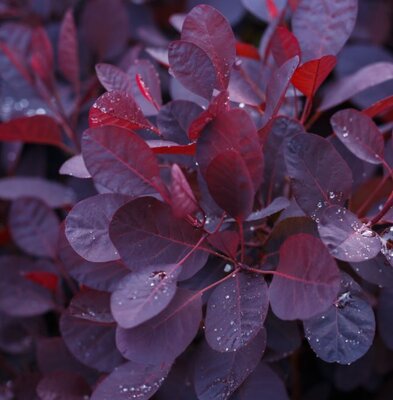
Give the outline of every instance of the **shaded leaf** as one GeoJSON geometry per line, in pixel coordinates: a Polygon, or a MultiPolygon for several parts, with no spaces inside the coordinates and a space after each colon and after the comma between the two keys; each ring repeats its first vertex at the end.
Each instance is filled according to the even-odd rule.
{"type": "Polygon", "coordinates": [[[91,128],[84,132],[82,140],[82,152],[87,168],[93,177],[95,183],[98,183],[111,191],[132,196],[138,196],[150,194],[163,190],[162,183],[159,174],[159,170],[158,163],[155,156],[145,141],[133,133],[122,128],[106,126],[108,127],[91,128]]]}
{"type": "Polygon", "coordinates": [[[236,273],[233,278],[222,283],[212,293],[208,301],[205,322],[205,336],[208,343],[213,349],[222,352],[237,351],[251,342],[263,327],[264,321],[266,317],[269,303],[267,293],[267,286],[263,277],[254,274],[240,273],[236,273]]]}
{"type": "Polygon", "coordinates": [[[218,86],[216,71],[213,63],[205,51],[195,44],[182,40],[171,42],[168,51],[168,55],[170,67],[173,74],[185,88],[198,95],[209,100],[212,96],[214,88],[218,86]]]}
{"type": "Polygon", "coordinates": [[[176,285],[177,279],[181,270],[179,265],[173,264],[171,265],[158,265],[146,268],[133,272],[125,277],[120,281],[116,290],[112,293],[111,300],[111,309],[114,317],[120,327],[127,329],[135,327],[154,317],[166,308],[176,293],[176,285]]]}
{"type": "Polygon", "coordinates": [[[260,361],[264,352],[266,344],[266,333],[263,329],[252,342],[235,352],[220,353],[213,350],[206,344],[203,344],[198,353],[195,363],[194,382],[195,390],[199,400],[209,400],[217,398],[224,400],[228,399],[253,371],[260,361]]]}
{"type": "Polygon", "coordinates": [[[286,3],[285,0],[242,0],[244,7],[255,16],[263,21],[268,21],[272,19],[277,16],[277,12],[281,11],[285,7],[286,3]]]}
{"type": "Polygon", "coordinates": [[[16,244],[24,251],[29,254],[40,257],[45,257],[56,258],[56,253],[57,243],[59,228],[59,219],[53,210],[48,207],[45,203],[40,200],[31,198],[20,198],[12,203],[9,216],[9,224],[12,237],[16,244]]]}
{"type": "Polygon", "coordinates": [[[302,63],[328,55],[336,55],[342,48],[348,39],[355,25],[357,14],[357,0],[301,0],[292,18],[292,26],[293,32],[299,41],[302,55],[302,63]]]}
{"type": "Polygon", "coordinates": [[[231,216],[239,220],[243,220],[251,213],[253,205],[255,193],[252,181],[246,164],[244,160],[238,152],[233,150],[227,150],[220,153],[211,161],[206,171],[205,177],[210,193],[217,204],[231,216]]]}
{"type": "MultiPolygon", "coordinates": [[[[152,198],[142,198],[131,202],[120,208],[115,214],[110,225],[110,237],[126,265],[137,270],[149,266],[168,264],[175,264],[191,251],[202,236],[202,232],[197,230],[184,220],[175,218],[169,206],[152,198]]],[[[191,255],[183,264],[183,269],[180,279],[185,279],[190,277],[203,267],[207,260],[208,254],[201,248],[191,255]]]]}
{"type": "Polygon", "coordinates": [[[319,215],[326,206],[337,204],[342,205],[349,196],[352,190],[352,175],[351,171],[346,163],[330,143],[325,139],[316,135],[310,134],[305,135],[300,134],[287,141],[284,153],[287,170],[291,180],[292,187],[296,200],[301,208],[314,219],[318,220],[319,215]]]}
{"type": "Polygon", "coordinates": [[[320,240],[308,234],[299,233],[289,237],[280,248],[280,261],[269,288],[269,297],[272,309],[276,316],[283,320],[306,319],[325,311],[335,300],[339,287],[340,276],[336,263],[320,240]]]}
{"type": "Polygon", "coordinates": [[[371,118],[354,109],[346,109],[335,113],[331,119],[331,124],[336,135],[347,148],[356,156],[362,160],[374,164],[379,164],[383,161],[384,153],[384,143],[383,136],[376,125],[371,118]]]}
{"type": "Polygon", "coordinates": [[[326,209],[323,214],[318,228],[321,239],[334,257],[344,261],[355,262],[359,262],[371,259],[377,255],[381,249],[381,242],[378,236],[372,229],[362,222],[353,214],[345,208],[337,206],[331,206],[326,209]]]}
{"type": "Polygon", "coordinates": [[[393,349],[393,327],[391,317],[393,310],[393,290],[389,288],[390,289],[382,289],[379,296],[377,309],[378,327],[378,331],[382,339],[385,344],[389,349],[393,349]]]}
{"type": "Polygon", "coordinates": [[[226,231],[220,231],[209,235],[207,239],[210,244],[217,249],[223,253],[235,259],[236,257],[236,253],[240,243],[240,237],[238,233],[234,231],[224,230],[226,231]]]}
{"type": "Polygon", "coordinates": [[[323,360],[327,362],[336,362],[340,364],[348,364],[354,362],[365,354],[372,344],[375,332],[375,319],[373,310],[369,303],[365,300],[363,292],[360,286],[347,274],[343,274],[339,294],[334,304],[322,314],[316,316],[304,322],[305,335],[310,345],[317,355],[323,360]]]}
{"type": "Polygon", "coordinates": [[[84,200],[75,205],[68,215],[65,221],[65,233],[69,242],[75,251],[82,257],[91,262],[104,262],[116,260],[120,258],[117,251],[110,240],[108,231],[110,222],[115,212],[122,206],[133,198],[127,196],[116,194],[100,194],[84,200]]]}
{"type": "Polygon", "coordinates": [[[178,289],[175,296],[167,308],[161,313],[154,318],[132,329],[125,330],[119,327],[117,330],[116,339],[117,346],[119,350],[125,358],[139,362],[151,363],[156,365],[173,363],[171,362],[184,351],[194,338],[197,333],[202,317],[202,302],[200,294],[191,292],[185,289],[178,289]],[[176,337],[176,341],[172,339],[176,337]]]}

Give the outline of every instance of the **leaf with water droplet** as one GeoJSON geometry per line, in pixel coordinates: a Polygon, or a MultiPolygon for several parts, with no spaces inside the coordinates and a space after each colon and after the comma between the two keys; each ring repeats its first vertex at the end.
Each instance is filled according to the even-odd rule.
{"type": "Polygon", "coordinates": [[[318,315],[304,322],[305,335],[311,347],[320,358],[327,362],[336,362],[340,364],[346,364],[354,362],[365,354],[372,344],[375,333],[375,320],[374,313],[361,288],[349,275],[342,273],[341,285],[339,294],[335,302],[331,305],[329,309],[318,315]]]}

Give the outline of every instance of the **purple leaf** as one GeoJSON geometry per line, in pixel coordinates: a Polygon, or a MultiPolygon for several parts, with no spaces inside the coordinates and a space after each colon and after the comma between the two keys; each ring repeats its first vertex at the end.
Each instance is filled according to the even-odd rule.
{"type": "Polygon", "coordinates": [[[9,219],[10,230],[14,241],[22,250],[29,254],[40,257],[44,257],[55,258],[59,229],[59,219],[53,210],[40,200],[31,198],[21,198],[13,202],[10,210],[9,219]]]}
{"type": "Polygon", "coordinates": [[[65,221],[65,233],[73,249],[82,257],[91,262],[104,262],[116,260],[120,258],[109,237],[109,224],[115,212],[122,206],[133,199],[127,196],[116,194],[101,194],[86,199],[78,203],[69,213],[65,221]]]}
{"type": "Polygon", "coordinates": [[[62,315],[60,321],[60,330],[63,338],[68,348],[75,358],[86,365],[104,372],[109,372],[121,363],[123,359],[117,349],[115,343],[115,336],[116,324],[110,319],[109,306],[109,297],[107,293],[103,292],[90,291],[89,294],[79,293],[73,299],[69,307],[62,315]],[[89,295],[95,297],[89,301],[85,299],[80,300],[80,296],[87,296],[89,295]],[[103,300],[97,300],[100,296],[104,296],[103,300]]]}
{"type": "Polygon", "coordinates": [[[220,399],[224,400],[229,399],[236,390],[254,370],[260,362],[266,346],[266,333],[263,329],[255,339],[246,346],[235,352],[222,353],[212,350],[207,344],[203,344],[199,351],[195,362],[194,385],[199,400],[203,400],[220,399]]]}
{"type": "Polygon", "coordinates": [[[167,308],[161,313],[154,318],[132,329],[125,330],[119,327],[117,330],[116,339],[117,346],[119,350],[125,358],[139,362],[150,363],[156,365],[165,364],[169,364],[185,350],[197,334],[202,317],[202,302],[200,294],[191,292],[185,289],[178,289],[177,293],[167,308]]]}
{"type": "Polygon", "coordinates": [[[258,211],[253,212],[246,220],[246,222],[252,222],[262,220],[279,212],[285,209],[290,206],[290,202],[287,198],[283,197],[276,197],[268,206],[258,211]]]}
{"type": "Polygon", "coordinates": [[[378,304],[377,312],[378,324],[378,330],[381,337],[386,346],[390,349],[393,349],[393,328],[391,316],[393,311],[393,290],[389,288],[390,289],[382,289],[380,293],[378,304]]]}
{"type": "Polygon", "coordinates": [[[209,299],[207,307],[207,312],[205,320],[206,329],[205,334],[207,342],[213,349],[221,352],[236,351],[250,343],[263,327],[264,321],[266,317],[268,309],[268,305],[267,286],[263,277],[254,274],[240,273],[236,273],[233,278],[222,283],[214,290],[209,299]]]}
{"type": "Polygon", "coordinates": [[[111,309],[114,317],[120,327],[127,329],[135,327],[154,317],[166,308],[176,293],[176,285],[177,279],[181,270],[180,265],[172,264],[173,265],[152,266],[133,272],[125,277],[120,281],[117,289],[112,293],[111,300],[111,309]]]}
{"type": "Polygon", "coordinates": [[[297,38],[287,28],[282,26],[278,26],[274,32],[270,42],[271,50],[273,56],[278,66],[281,66],[290,59],[296,56],[300,57],[301,54],[299,44],[297,38]]]}
{"type": "Polygon", "coordinates": [[[99,184],[110,190],[118,193],[136,197],[155,193],[163,190],[162,183],[159,174],[159,170],[158,163],[154,154],[145,141],[133,133],[122,128],[106,126],[107,127],[92,128],[85,131],[82,140],[82,152],[87,168],[93,177],[94,181],[99,184]]]}
{"type": "Polygon", "coordinates": [[[347,148],[356,156],[362,160],[374,164],[379,164],[383,161],[384,153],[384,143],[383,136],[376,125],[371,118],[356,110],[352,109],[346,109],[335,113],[331,119],[331,124],[336,135],[347,148]]]}
{"type": "Polygon", "coordinates": [[[159,388],[165,379],[169,370],[168,366],[156,366],[144,364],[140,364],[133,361],[129,361],[117,367],[102,381],[98,385],[91,396],[91,400],[102,400],[106,399],[127,400],[133,399],[144,400],[150,399],[159,388]]]}
{"type": "Polygon", "coordinates": [[[131,94],[118,90],[114,90],[106,93],[99,97],[90,109],[89,118],[90,127],[99,127],[107,125],[112,125],[130,130],[143,129],[155,130],[155,129],[143,114],[139,106],[135,101],[131,94]]]}
{"type": "MultiPolygon", "coordinates": [[[[115,213],[110,228],[110,237],[126,265],[137,270],[149,266],[168,264],[175,264],[191,251],[201,237],[202,233],[183,220],[174,217],[169,206],[152,198],[141,198],[126,204],[115,213]]],[[[206,262],[208,255],[204,248],[194,252],[183,264],[183,269],[180,279],[184,280],[194,275],[206,262]]]]}
{"type": "Polygon", "coordinates": [[[317,355],[323,360],[327,362],[336,362],[340,364],[348,364],[354,362],[365,354],[369,349],[372,344],[375,333],[375,319],[373,310],[369,303],[365,300],[365,296],[360,286],[348,275],[343,273],[341,281],[341,286],[337,299],[329,309],[322,313],[304,322],[305,335],[310,345],[317,355]]]}
{"type": "Polygon", "coordinates": [[[119,283],[130,271],[119,261],[100,263],[93,263],[86,260],[79,256],[73,249],[66,238],[63,226],[60,231],[59,246],[59,257],[68,273],[80,283],[94,289],[112,292],[117,288],[119,283]]]}
{"type": "Polygon", "coordinates": [[[393,63],[381,62],[368,65],[350,76],[345,77],[329,87],[326,92],[318,111],[325,111],[336,106],[345,101],[348,100],[357,94],[369,88],[373,87],[389,80],[393,79],[393,63]]]}
{"type": "Polygon", "coordinates": [[[171,70],[176,79],[178,79],[183,86],[192,92],[206,99],[210,100],[213,94],[213,90],[219,86],[214,65],[207,53],[194,43],[182,40],[178,40],[171,43],[168,50],[168,56],[171,70]]]}
{"type": "Polygon", "coordinates": [[[382,253],[380,253],[375,257],[371,259],[365,261],[359,262],[349,262],[354,271],[363,279],[368,282],[372,283],[381,287],[393,288],[393,268],[389,260],[389,255],[388,257],[382,253]]]}
{"type": "Polygon", "coordinates": [[[148,60],[142,59],[144,60],[136,60],[134,64],[127,71],[131,78],[132,88],[132,92],[135,99],[141,108],[145,116],[156,115],[157,113],[157,108],[161,106],[162,102],[160,77],[154,65],[148,60]],[[136,78],[137,74],[142,81],[143,84],[148,90],[154,104],[145,97],[141,90],[136,78]]]}
{"type": "Polygon", "coordinates": [[[174,215],[179,218],[184,217],[196,211],[199,207],[191,188],[187,180],[179,166],[177,164],[173,164],[171,168],[171,203],[173,210],[174,215]]]}
{"type": "Polygon", "coordinates": [[[11,256],[2,256],[0,266],[2,279],[0,281],[0,311],[11,316],[24,317],[29,317],[43,314],[49,311],[55,307],[51,294],[48,290],[39,285],[32,282],[25,277],[26,274],[37,269],[29,259],[11,256]]]}
{"type": "Polygon", "coordinates": [[[295,198],[301,208],[313,218],[317,220],[321,212],[326,207],[330,205],[337,204],[342,205],[350,195],[352,188],[352,173],[348,166],[331,144],[325,139],[313,134],[300,134],[287,141],[284,153],[287,170],[290,177],[295,198]]]}
{"type": "Polygon", "coordinates": [[[197,151],[196,158],[202,174],[206,176],[207,170],[210,163],[219,155],[224,151],[229,150],[237,151],[243,159],[247,167],[255,191],[259,189],[263,175],[263,164],[262,151],[259,142],[255,125],[247,112],[239,108],[218,114],[216,118],[203,129],[197,143],[197,151]]]}
{"type": "Polygon", "coordinates": [[[277,16],[275,12],[283,10],[286,5],[286,0],[242,0],[244,7],[255,16],[263,21],[267,22],[277,16]],[[274,7],[272,9],[272,2],[274,7]]]}
{"type": "Polygon", "coordinates": [[[220,153],[211,161],[205,173],[205,177],[210,193],[217,204],[230,215],[236,219],[243,220],[251,213],[254,201],[255,192],[251,178],[246,164],[244,160],[238,152],[233,150],[227,150],[220,153]]]}
{"type": "Polygon", "coordinates": [[[267,198],[269,199],[282,194],[285,183],[286,167],[283,153],[284,151],[286,140],[291,138],[298,134],[305,133],[304,127],[296,120],[285,117],[276,117],[262,130],[261,135],[268,135],[264,144],[264,160],[265,164],[264,177],[264,184],[262,189],[266,191],[267,198]]]}
{"type": "Polygon", "coordinates": [[[76,92],[79,92],[80,81],[79,74],[80,76],[79,57],[79,53],[77,31],[73,14],[71,9],[65,15],[60,28],[58,47],[58,59],[59,69],[67,80],[73,84],[76,92]]]}
{"type": "Polygon", "coordinates": [[[91,390],[87,382],[79,375],[71,372],[61,372],[57,371],[45,375],[38,384],[36,390],[40,400],[84,400],[89,397],[91,390]]]}
{"type": "Polygon", "coordinates": [[[353,214],[345,208],[337,206],[331,206],[326,209],[323,214],[318,228],[321,239],[335,258],[345,261],[354,262],[359,262],[371,259],[377,255],[381,249],[381,243],[380,239],[372,229],[362,222],[353,214]]]}
{"type": "Polygon", "coordinates": [[[132,95],[133,86],[132,83],[132,77],[130,76],[121,69],[115,66],[110,64],[100,63],[95,66],[96,73],[99,80],[101,84],[108,92],[115,91],[120,91],[127,94],[132,95]]]}
{"type": "Polygon", "coordinates": [[[357,0],[301,0],[292,18],[292,24],[293,32],[298,40],[300,45],[303,63],[310,60],[320,58],[327,55],[336,55],[342,48],[348,39],[353,30],[356,21],[357,13],[357,0]]]}
{"type": "Polygon", "coordinates": [[[56,208],[67,206],[73,204],[75,200],[75,195],[72,189],[57,183],[40,178],[30,177],[12,177],[0,179],[0,198],[4,200],[15,200],[24,197],[30,197],[39,199],[46,203],[49,207],[56,208]]]}
{"type": "Polygon", "coordinates": [[[242,385],[234,394],[231,400],[255,400],[262,393],[265,398],[271,400],[290,400],[286,390],[284,382],[280,378],[267,363],[260,363],[258,366],[242,385]]]}
{"type": "Polygon", "coordinates": [[[29,117],[23,117],[14,119],[8,122],[2,123],[0,126],[0,141],[21,141],[27,143],[36,143],[53,145],[62,148],[62,143],[61,132],[55,120],[47,116],[39,115],[29,117]]]}
{"type": "Polygon", "coordinates": [[[237,232],[233,231],[225,230],[227,231],[220,231],[209,235],[207,239],[210,244],[217,249],[223,253],[235,259],[236,257],[236,253],[240,243],[240,237],[237,232]]]}
{"type": "Polygon", "coordinates": [[[195,44],[205,51],[211,60],[215,68],[217,79],[219,86],[217,89],[226,89],[228,86],[231,68],[235,61],[236,56],[235,39],[231,26],[224,16],[214,8],[205,4],[195,6],[187,15],[182,26],[181,39],[195,44]]]}
{"type": "Polygon", "coordinates": [[[281,106],[284,99],[285,95],[294,73],[299,64],[299,57],[295,56],[286,62],[276,70],[274,71],[272,76],[268,83],[266,91],[266,102],[265,113],[263,119],[262,126],[266,125],[271,119],[276,116],[281,106]]]}
{"type": "Polygon", "coordinates": [[[165,139],[176,142],[180,144],[186,145],[189,143],[188,132],[192,122],[200,115],[203,110],[198,104],[185,100],[175,100],[168,103],[160,109],[157,119],[157,124],[162,135],[165,139]]]}
{"type": "Polygon", "coordinates": [[[70,158],[65,162],[64,162],[59,171],[59,174],[72,176],[78,178],[83,179],[87,179],[92,177],[86,167],[85,163],[81,154],[79,154],[70,158]]]}
{"type": "Polygon", "coordinates": [[[269,297],[272,309],[276,316],[283,320],[306,319],[314,316],[326,310],[336,298],[339,287],[340,276],[336,263],[320,240],[308,234],[299,233],[289,237],[280,248],[280,261],[269,288],[269,297]]]}

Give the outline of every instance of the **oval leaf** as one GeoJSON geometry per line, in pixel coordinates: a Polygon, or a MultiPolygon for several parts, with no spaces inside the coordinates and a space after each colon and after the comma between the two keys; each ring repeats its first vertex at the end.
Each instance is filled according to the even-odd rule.
{"type": "Polygon", "coordinates": [[[232,351],[236,351],[248,344],[259,332],[262,328],[268,311],[268,305],[267,286],[263,277],[254,274],[240,273],[235,273],[233,278],[226,281],[219,285],[213,292],[210,297],[208,302],[205,323],[206,328],[205,332],[206,340],[213,349],[221,352],[232,351]]]}
{"type": "Polygon", "coordinates": [[[318,228],[321,239],[334,257],[344,261],[355,262],[359,262],[371,259],[377,255],[381,249],[381,241],[375,232],[362,222],[353,214],[345,208],[337,206],[333,206],[326,209],[323,214],[318,228]]]}
{"type": "Polygon", "coordinates": [[[339,287],[340,277],[338,268],[334,260],[320,240],[308,234],[296,234],[289,237],[280,248],[280,257],[278,266],[269,289],[269,297],[272,309],[276,316],[283,320],[306,319],[316,315],[328,309],[336,298],[339,287]]]}
{"type": "Polygon", "coordinates": [[[372,344],[375,332],[375,319],[373,310],[369,303],[365,300],[363,292],[360,286],[346,274],[342,274],[341,287],[337,298],[333,305],[322,314],[316,316],[304,322],[305,335],[310,345],[317,355],[323,360],[327,362],[336,362],[340,364],[348,364],[353,362],[362,357],[368,350],[372,344]]]}
{"type": "Polygon", "coordinates": [[[371,118],[356,110],[352,109],[347,109],[335,113],[331,119],[331,124],[335,133],[342,143],[356,156],[362,160],[374,164],[379,164],[383,161],[384,153],[384,143],[383,136],[376,125],[371,118]]]}

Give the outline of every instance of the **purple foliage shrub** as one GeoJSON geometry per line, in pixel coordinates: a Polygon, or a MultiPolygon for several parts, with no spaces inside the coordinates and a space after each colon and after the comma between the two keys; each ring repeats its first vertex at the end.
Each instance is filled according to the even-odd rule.
{"type": "Polygon", "coordinates": [[[392,3],[388,1],[350,0],[288,0],[184,1],[63,0],[54,2],[1,0],[0,5],[0,141],[0,211],[0,399],[32,400],[231,399],[238,400],[339,399],[351,393],[358,399],[390,399],[393,382],[393,106],[392,3]]]}

